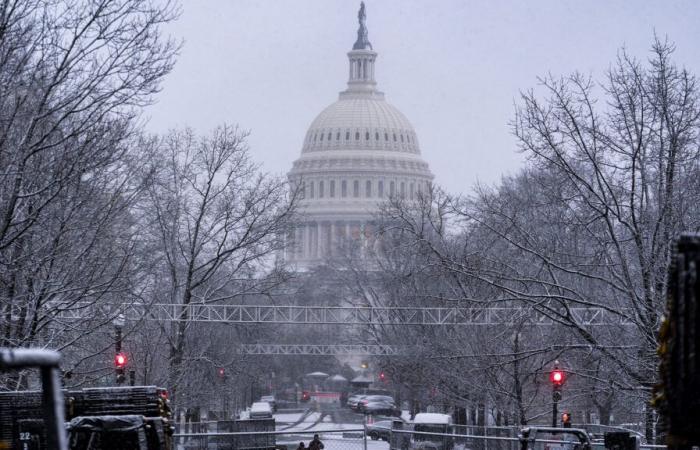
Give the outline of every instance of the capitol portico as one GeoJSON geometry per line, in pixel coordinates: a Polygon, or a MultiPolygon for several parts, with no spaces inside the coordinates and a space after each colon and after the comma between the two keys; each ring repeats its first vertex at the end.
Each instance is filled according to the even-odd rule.
{"type": "Polygon", "coordinates": [[[290,182],[304,189],[299,206],[302,220],[296,228],[293,247],[287,249],[286,260],[298,268],[309,268],[336,254],[339,245],[347,239],[359,240],[362,246],[373,246],[373,233],[370,223],[381,202],[392,196],[401,196],[410,200],[428,188],[433,178],[427,163],[421,159],[418,137],[408,119],[397,109],[386,101],[383,93],[376,89],[375,64],[378,55],[372,48],[365,23],[365,11],[363,3],[358,14],[359,24],[357,40],[348,54],[349,61],[348,88],[340,93],[339,99],[321,112],[314,120],[306,133],[300,158],[295,161],[288,175],[290,182]]]}

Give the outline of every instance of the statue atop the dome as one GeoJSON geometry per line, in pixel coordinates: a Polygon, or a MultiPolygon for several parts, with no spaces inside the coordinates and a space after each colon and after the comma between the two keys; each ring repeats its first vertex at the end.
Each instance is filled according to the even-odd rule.
{"type": "Polygon", "coordinates": [[[372,49],[372,46],[368,39],[368,32],[365,23],[366,18],[365,7],[364,2],[361,2],[360,8],[358,12],[358,20],[359,24],[358,35],[357,40],[353,46],[353,50],[372,49]]]}

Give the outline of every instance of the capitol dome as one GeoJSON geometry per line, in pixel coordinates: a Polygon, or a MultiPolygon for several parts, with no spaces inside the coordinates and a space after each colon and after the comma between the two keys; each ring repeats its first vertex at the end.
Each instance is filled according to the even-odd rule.
{"type": "Polygon", "coordinates": [[[433,178],[428,166],[421,158],[418,138],[410,122],[400,111],[385,100],[384,94],[376,89],[375,66],[377,55],[368,39],[363,3],[358,16],[360,24],[357,40],[349,54],[349,73],[348,88],[340,94],[338,100],[323,110],[312,122],[305,136],[300,157],[294,163],[288,175],[290,182],[303,188],[303,198],[300,202],[301,221],[297,225],[292,245],[286,252],[286,260],[299,268],[308,268],[336,254],[339,244],[348,239],[359,240],[363,247],[371,246],[373,241],[371,222],[380,204],[395,195],[411,200],[428,188],[433,178]]]}

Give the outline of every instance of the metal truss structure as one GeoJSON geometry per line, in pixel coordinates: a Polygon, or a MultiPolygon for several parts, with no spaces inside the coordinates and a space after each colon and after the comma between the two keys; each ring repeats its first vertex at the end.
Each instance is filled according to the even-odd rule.
{"type": "Polygon", "coordinates": [[[568,323],[574,322],[581,326],[618,326],[635,324],[628,315],[602,308],[570,308],[566,310],[538,310],[531,308],[503,307],[463,308],[425,307],[347,307],[313,306],[237,305],[199,304],[180,305],[176,304],[147,304],[132,303],[123,305],[80,304],[55,311],[57,318],[68,320],[81,320],[94,317],[113,317],[119,314],[126,320],[183,321],[240,324],[379,325],[467,326],[507,325],[523,323],[536,326],[550,326],[563,322],[562,317],[568,317],[568,323]]]}
{"type": "Polygon", "coordinates": [[[405,348],[396,347],[388,345],[368,344],[258,344],[242,344],[237,347],[239,353],[249,355],[304,355],[327,356],[395,356],[404,354],[405,348]]]}

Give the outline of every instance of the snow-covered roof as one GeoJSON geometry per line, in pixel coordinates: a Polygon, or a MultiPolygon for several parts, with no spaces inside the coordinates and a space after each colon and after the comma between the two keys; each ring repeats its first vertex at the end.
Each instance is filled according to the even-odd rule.
{"type": "Polygon", "coordinates": [[[360,375],[352,379],[352,382],[355,383],[370,383],[374,381],[373,378],[369,377],[365,375],[360,375]]]}
{"type": "Polygon", "coordinates": [[[414,423],[431,424],[451,424],[451,416],[446,414],[432,413],[417,413],[414,419],[414,423]]]}
{"type": "Polygon", "coordinates": [[[326,377],[326,379],[329,375],[325,373],[318,371],[320,372],[315,372],[304,375],[307,377],[326,377]]]}
{"type": "Polygon", "coordinates": [[[349,381],[343,376],[338,374],[331,377],[330,378],[331,381],[341,381],[339,382],[345,381],[349,381]]]}

